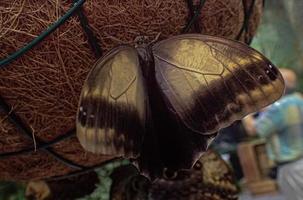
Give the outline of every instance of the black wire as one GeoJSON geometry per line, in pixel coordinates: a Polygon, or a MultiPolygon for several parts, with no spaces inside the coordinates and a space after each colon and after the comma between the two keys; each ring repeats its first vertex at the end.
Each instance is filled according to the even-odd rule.
{"type": "Polygon", "coordinates": [[[192,0],[187,0],[187,3],[189,11],[189,20],[187,24],[183,30],[182,33],[187,33],[192,27],[194,24],[195,31],[199,33],[201,33],[200,21],[198,21],[200,14],[201,16],[201,11],[206,1],[207,0],[200,0],[199,4],[198,5],[194,5],[192,0]]]}
{"type": "Polygon", "coordinates": [[[88,20],[84,13],[83,14],[83,9],[82,7],[78,10],[77,14],[80,21],[80,23],[87,37],[89,45],[93,52],[96,58],[100,58],[102,54],[102,50],[100,46],[99,47],[99,42],[97,38],[89,25],[88,20]]]}
{"type": "Polygon", "coordinates": [[[24,154],[32,153],[35,151],[47,148],[66,139],[70,138],[75,136],[75,129],[71,129],[73,130],[67,132],[66,134],[58,136],[58,137],[51,141],[46,143],[42,142],[35,147],[31,147],[24,149],[18,151],[10,152],[1,153],[0,155],[0,159],[3,158],[11,157],[12,156],[16,156],[24,154]]]}
{"type": "Polygon", "coordinates": [[[194,21],[193,18],[195,14],[193,3],[193,1],[191,0],[187,0],[187,2],[189,13],[189,19],[187,24],[183,30],[182,33],[187,33],[192,27],[194,21]]]}
{"type": "Polygon", "coordinates": [[[51,177],[46,179],[46,181],[57,181],[59,180],[71,178],[77,176],[84,174],[101,167],[111,162],[118,161],[116,160],[120,160],[123,158],[117,157],[119,158],[114,158],[103,162],[100,164],[99,164],[89,167],[86,168],[81,170],[72,172],[65,175],[51,177]]]}
{"type": "MultiPolygon", "coordinates": [[[[0,95],[0,110],[2,110],[7,116],[7,118],[17,129],[19,131],[26,136],[31,139],[32,139],[33,135],[32,130],[24,124],[22,120],[12,109],[5,101],[0,95]]],[[[50,147],[47,147],[41,150],[44,151],[48,153],[54,157],[57,160],[66,165],[75,169],[83,169],[86,168],[82,166],[72,162],[73,161],[68,160],[61,156],[57,153],[53,151],[50,147]]],[[[35,139],[38,145],[40,145],[41,141],[37,138],[35,139]]]]}
{"type": "Polygon", "coordinates": [[[24,54],[31,49],[37,45],[41,42],[49,35],[54,31],[60,26],[64,23],[71,17],[72,17],[75,12],[82,6],[85,1],[86,0],[76,0],[68,11],[60,18],[57,21],[52,24],[43,32],[26,45],[18,50],[12,54],[11,54],[5,58],[0,60],[0,68],[3,67],[8,64],[22,56],[24,54]]]}
{"type": "MultiPolygon", "coordinates": [[[[255,0],[252,0],[252,1],[247,12],[246,5],[246,4],[245,0],[242,0],[243,7],[244,11],[244,19],[243,24],[240,30],[240,31],[236,37],[236,40],[239,40],[241,37],[244,31],[248,32],[249,25],[249,21],[255,4],[255,0]]],[[[250,39],[249,41],[245,41],[245,43],[249,44],[251,41],[250,39]]]]}

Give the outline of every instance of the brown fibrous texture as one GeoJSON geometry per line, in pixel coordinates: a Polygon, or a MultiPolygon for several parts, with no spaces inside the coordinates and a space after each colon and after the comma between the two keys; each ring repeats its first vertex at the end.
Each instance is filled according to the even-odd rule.
{"type": "MultiPolygon", "coordinates": [[[[7,113],[0,112],[0,153],[16,151],[35,146],[34,139],[48,142],[61,135],[65,134],[75,127],[75,117],[82,84],[88,72],[96,59],[91,49],[77,16],[73,16],[39,44],[18,59],[6,66],[0,68],[0,94],[12,109],[33,132],[33,138],[26,137],[13,126],[8,119],[7,113]]],[[[137,36],[148,36],[152,41],[160,32],[160,39],[164,39],[170,36],[180,34],[188,21],[189,11],[185,0],[124,0],[87,0],[84,5],[84,13],[87,17],[90,26],[97,38],[104,53],[115,46],[124,43],[131,44],[137,36]]],[[[4,58],[18,50],[35,38],[43,31],[62,16],[72,6],[72,1],[51,0],[47,1],[35,0],[1,0],[0,7],[0,59],[4,58]]],[[[39,150],[30,154],[14,156],[9,158],[0,158],[0,179],[11,180],[37,179],[63,175],[76,170],[66,166],[44,151],[39,150]]],[[[241,0],[207,0],[203,8],[199,19],[203,34],[214,35],[235,39],[243,25],[244,15],[244,6],[241,0]]],[[[59,143],[52,147],[59,155],[83,166],[92,166],[113,158],[112,156],[94,155],[84,151],[75,137],[59,143]]],[[[250,20],[248,32],[244,32],[242,37],[252,37],[259,22],[262,9],[262,0],[257,0],[254,9],[253,15],[250,20]]]]}

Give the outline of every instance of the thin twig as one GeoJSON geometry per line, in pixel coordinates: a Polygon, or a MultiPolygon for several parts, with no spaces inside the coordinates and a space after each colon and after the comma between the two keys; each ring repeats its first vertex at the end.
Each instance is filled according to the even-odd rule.
{"type": "Polygon", "coordinates": [[[37,150],[37,145],[35,135],[35,131],[33,127],[31,125],[30,127],[32,131],[30,132],[32,132],[32,136],[34,145],[34,152],[38,151],[37,150]]]}

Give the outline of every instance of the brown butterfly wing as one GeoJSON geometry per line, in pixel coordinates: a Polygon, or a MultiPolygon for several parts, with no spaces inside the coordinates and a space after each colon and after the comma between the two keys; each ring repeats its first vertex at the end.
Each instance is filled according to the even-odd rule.
{"type": "Polygon", "coordinates": [[[219,196],[223,199],[237,199],[237,195],[239,192],[234,174],[232,170],[228,164],[222,159],[220,155],[213,151],[209,150],[202,156],[198,162],[200,162],[202,173],[203,186],[205,194],[210,192],[212,196],[219,196]]]}
{"type": "Polygon", "coordinates": [[[280,98],[284,90],[284,84],[282,76],[275,66],[261,54],[244,44],[234,41],[210,36],[206,36],[195,34],[188,34],[175,37],[157,43],[153,48],[156,72],[156,79],[164,95],[167,99],[167,103],[170,108],[175,111],[183,123],[192,131],[204,134],[208,134],[213,133],[250,113],[255,112],[280,98]]]}
{"type": "Polygon", "coordinates": [[[135,157],[138,155],[143,138],[145,122],[146,109],[145,92],[143,79],[139,63],[137,52],[134,48],[126,46],[122,46],[113,50],[104,57],[98,60],[93,67],[86,80],[82,89],[79,108],[77,116],[77,135],[80,142],[87,151],[104,154],[131,157],[135,157]]]}

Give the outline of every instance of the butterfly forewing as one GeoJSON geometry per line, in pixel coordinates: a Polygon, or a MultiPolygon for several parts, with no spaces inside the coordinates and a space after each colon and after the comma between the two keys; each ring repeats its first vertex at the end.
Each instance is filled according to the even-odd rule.
{"type": "Polygon", "coordinates": [[[153,47],[153,51],[155,63],[156,79],[164,95],[168,99],[167,103],[177,114],[186,127],[196,132],[204,134],[213,133],[252,112],[255,112],[264,107],[272,103],[282,95],[284,90],[284,83],[281,75],[275,66],[261,54],[244,44],[226,39],[208,36],[193,34],[174,37],[160,42],[153,47]]]}
{"type": "Polygon", "coordinates": [[[139,63],[137,52],[134,48],[126,46],[122,46],[113,50],[104,57],[98,60],[92,69],[87,78],[82,89],[79,108],[77,116],[77,135],[80,142],[85,149],[91,152],[112,155],[131,157],[137,157],[143,139],[146,110],[145,91],[143,79],[139,63]]]}

